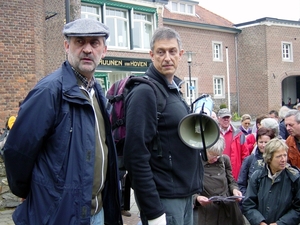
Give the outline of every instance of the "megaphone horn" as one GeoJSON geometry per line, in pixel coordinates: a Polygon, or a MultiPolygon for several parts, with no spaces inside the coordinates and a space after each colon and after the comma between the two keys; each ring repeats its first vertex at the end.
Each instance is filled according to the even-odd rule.
{"type": "Polygon", "coordinates": [[[217,141],[219,139],[220,133],[219,127],[215,120],[205,114],[201,113],[193,113],[186,116],[180,121],[178,129],[179,136],[184,143],[188,146],[195,149],[199,149],[208,148],[214,145],[217,141]]]}

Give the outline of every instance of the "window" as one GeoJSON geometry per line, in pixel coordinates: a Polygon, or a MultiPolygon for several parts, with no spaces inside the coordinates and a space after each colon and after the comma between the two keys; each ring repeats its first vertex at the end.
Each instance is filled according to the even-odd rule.
{"type": "Polygon", "coordinates": [[[128,12],[125,10],[109,8],[106,8],[106,24],[110,29],[110,36],[107,41],[108,45],[108,46],[112,47],[125,48],[129,48],[129,30],[128,23],[129,25],[128,18],[128,12]]]}
{"type": "Polygon", "coordinates": [[[213,42],[213,61],[223,61],[222,48],[222,43],[218,42],[213,42]]]}
{"type": "Polygon", "coordinates": [[[196,78],[191,78],[191,80],[188,80],[190,79],[186,77],[184,78],[185,82],[185,99],[188,104],[191,104],[194,100],[195,102],[197,95],[196,97],[196,93],[198,93],[198,89],[197,84],[198,83],[196,78]]]}
{"type": "Polygon", "coordinates": [[[172,12],[176,12],[185,14],[194,15],[195,10],[195,6],[193,4],[189,4],[184,2],[177,2],[169,1],[167,5],[165,6],[172,12]]]}
{"type": "Polygon", "coordinates": [[[285,61],[293,61],[292,52],[292,45],[291,43],[283,42],[282,43],[282,60],[285,61]]]}
{"type": "Polygon", "coordinates": [[[214,84],[214,97],[217,98],[224,98],[225,96],[224,79],[224,77],[222,76],[214,76],[213,80],[214,84]]]}
{"type": "Polygon", "coordinates": [[[132,5],[128,5],[125,3],[120,3],[120,8],[116,8],[115,3],[108,2],[104,5],[98,5],[88,4],[82,3],[81,10],[81,18],[89,18],[98,20],[105,23],[110,29],[110,34],[107,40],[107,44],[110,49],[123,50],[136,49],[138,50],[149,51],[150,47],[150,43],[153,32],[156,27],[156,8],[141,7],[141,6],[136,7],[132,5]]]}
{"type": "Polygon", "coordinates": [[[153,16],[150,14],[146,14],[138,12],[134,12],[134,18],[133,37],[133,48],[136,49],[150,49],[150,43],[153,31],[153,16]]]}
{"type": "Polygon", "coordinates": [[[86,5],[82,5],[81,8],[81,18],[89,18],[101,21],[100,8],[97,6],[86,5]]]}

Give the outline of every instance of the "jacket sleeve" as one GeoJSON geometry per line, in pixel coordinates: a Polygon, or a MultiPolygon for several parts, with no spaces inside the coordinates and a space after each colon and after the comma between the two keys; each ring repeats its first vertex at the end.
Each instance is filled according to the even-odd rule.
{"type": "Polygon", "coordinates": [[[42,148],[43,142],[48,132],[51,125],[54,121],[55,116],[52,95],[49,89],[45,88],[33,89],[28,95],[24,101],[20,109],[16,120],[4,147],[4,158],[6,171],[10,189],[11,189],[12,193],[19,197],[26,198],[29,192],[33,167],[39,152],[42,148]]]}
{"type": "Polygon", "coordinates": [[[258,182],[260,171],[259,172],[258,170],[254,172],[249,180],[249,182],[247,188],[246,195],[243,201],[242,200],[242,205],[243,213],[247,219],[250,223],[251,224],[260,224],[260,222],[265,220],[264,216],[259,212],[258,207],[258,182]]]}
{"type": "Polygon", "coordinates": [[[244,161],[242,162],[242,166],[238,177],[238,181],[237,182],[241,192],[242,192],[243,196],[244,194],[245,196],[246,192],[248,181],[249,168],[251,163],[251,155],[247,157],[246,157],[244,161]]]}
{"type": "Polygon", "coordinates": [[[291,184],[294,186],[293,189],[293,198],[292,205],[289,211],[276,221],[277,225],[294,224],[299,224],[300,222],[300,179],[299,177],[291,184]]]}
{"type": "Polygon", "coordinates": [[[232,169],[229,157],[227,155],[223,155],[225,167],[227,182],[228,182],[228,186],[230,193],[231,196],[233,193],[233,189],[239,189],[237,184],[234,178],[233,177],[232,173],[232,169]]]}
{"type": "Polygon", "coordinates": [[[153,90],[148,84],[139,84],[138,86],[133,88],[133,89],[126,98],[126,134],[124,150],[124,161],[125,167],[128,171],[132,186],[134,190],[137,202],[141,210],[146,216],[148,220],[154,219],[160,216],[165,212],[160,200],[159,194],[157,190],[150,164],[151,156],[151,142],[156,134],[157,120],[156,98],[153,90]]]}

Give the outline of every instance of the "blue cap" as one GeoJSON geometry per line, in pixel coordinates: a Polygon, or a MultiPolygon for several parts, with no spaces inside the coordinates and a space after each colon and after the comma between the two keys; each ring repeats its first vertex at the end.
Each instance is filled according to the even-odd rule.
{"type": "Polygon", "coordinates": [[[83,19],[78,19],[69,23],[64,26],[63,33],[66,37],[74,36],[78,37],[87,36],[103,36],[107,39],[109,36],[109,29],[107,26],[100,22],[94,19],[82,18],[83,19]]]}

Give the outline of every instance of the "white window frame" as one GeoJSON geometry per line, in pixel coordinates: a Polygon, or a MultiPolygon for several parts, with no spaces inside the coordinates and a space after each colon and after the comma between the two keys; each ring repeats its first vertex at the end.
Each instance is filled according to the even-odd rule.
{"type": "Polygon", "coordinates": [[[213,88],[214,98],[220,98],[218,99],[222,98],[225,98],[225,76],[214,75],[213,78],[213,88]]]}
{"type": "Polygon", "coordinates": [[[105,15],[106,24],[108,24],[108,19],[113,19],[114,26],[110,26],[110,30],[113,31],[107,40],[107,44],[109,48],[114,49],[130,49],[130,44],[129,25],[130,27],[129,20],[129,15],[128,10],[125,10],[120,8],[106,7],[105,14],[105,15]],[[119,21],[124,22],[126,22],[125,33],[126,31],[125,40],[123,34],[122,35],[118,34],[118,29],[121,28],[117,25],[119,21]],[[107,15],[108,10],[110,10],[121,11],[125,13],[125,17],[121,17],[117,16],[107,15]],[[122,39],[126,42],[125,45],[121,46],[119,46],[119,44],[122,39]],[[116,44],[117,45],[111,45],[110,42],[113,37],[116,44]],[[115,36],[112,35],[115,34],[115,36]]]}
{"type": "Polygon", "coordinates": [[[193,4],[189,4],[184,2],[168,1],[168,4],[166,6],[171,12],[185,14],[191,15],[195,15],[195,5],[193,4]],[[190,12],[190,8],[191,10],[193,12],[190,12]],[[184,8],[184,9],[182,8],[183,6],[184,8]]]}
{"type": "Polygon", "coordinates": [[[187,103],[190,105],[190,102],[194,102],[198,96],[197,97],[198,89],[198,78],[195,78],[191,77],[192,91],[191,93],[190,90],[190,81],[189,77],[184,77],[185,91],[184,97],[187,103]]]}
{"type": "Polygon", "coordinates": [[[82,4],[81,7],[81,18],[85,18],[98,19],[96,20],[101,21],[101,7],[96,5],[84,4],[82,4]],[[97,14],[89,12],[83,11],[83,7],[92,8],[93,8],[97,9],[98,13],[97,14]]]}
{"type": "Polygon", "coordinates": [[[223,47],[222,42],[213,41],[212,44],[213,60],[213,61],[217,61],[222,62],[223,60],[223,47]]]}
{"type": "Polygon", "coordinates": [[[292,43],[290,42],[281,42],[282,56],[282,61],[291,62],[293,62],[293,52],[292,43]]]}
{"type": "Polygon", "coordinates": [[[133,36],[132,34],[133,41],[132,39],[133,45],[133,49],[144,50],[149,50],[150,48],[151,37],[152,37],[154,29],[154,14],[147,13],[136,11],[134,11],[133,14],[132,22],[133,36]],[[141,30],[140,34],[139,32],[141,46],[137,47],[135,47],[134,38],[135,36],[134,31],[136,27],[136,24],[134,23],[139,23],[141,30]],[[137,15],[137,14],[142,15],[149,16],[151,17],[151,21],[150,21],[143,19],[135,19],[135,15],[137,15]],[[151,30],[149,36],[144,32],[143,31],[145,28],[145,26],[151,26],[151,30]]]}

